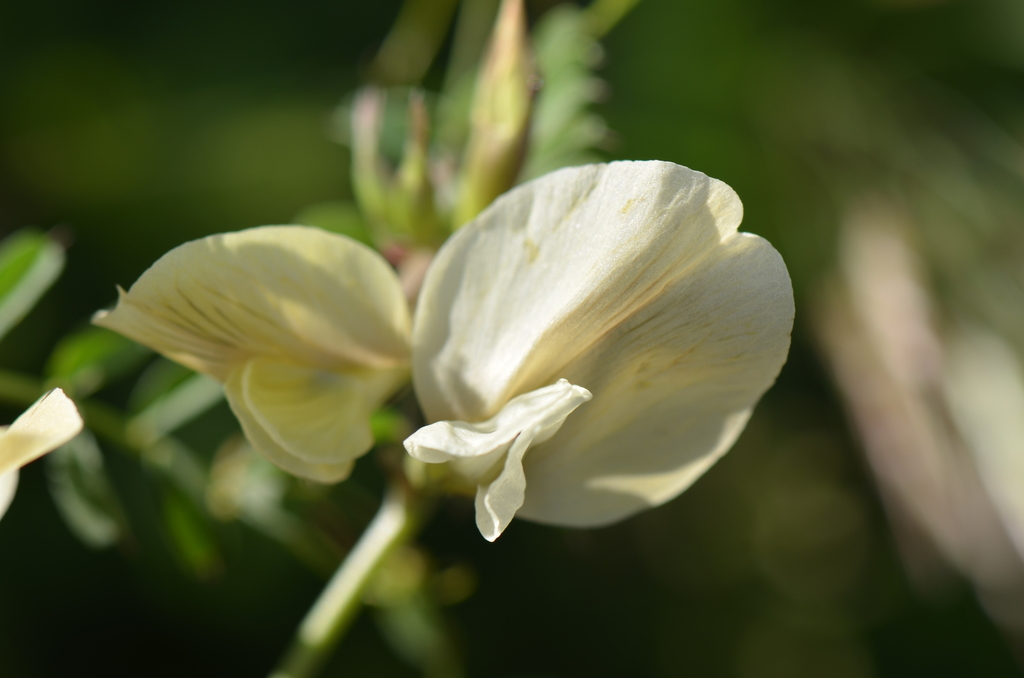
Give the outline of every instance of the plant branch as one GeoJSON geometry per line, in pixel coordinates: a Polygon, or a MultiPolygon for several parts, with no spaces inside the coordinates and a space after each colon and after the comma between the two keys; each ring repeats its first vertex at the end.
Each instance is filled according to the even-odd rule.
{"type": "Polygon", "coordinates": [[[291,646],[269,678],[311,678],[318,674],[362,606],[362,594],[373,575],[391,552],[411,536],[416,523],[410,490],[399,481],[391,484],[377,513],[299,626],[291,646]]]}

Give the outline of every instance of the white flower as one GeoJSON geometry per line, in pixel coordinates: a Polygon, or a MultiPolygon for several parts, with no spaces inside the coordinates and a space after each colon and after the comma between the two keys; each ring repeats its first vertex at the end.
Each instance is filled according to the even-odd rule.
{"type": "Polygon", "coordinates": [[[19,468],[71,440],[82,430],[83,422],[73,402],[58,388],[46,393],[8,427],[0,427],[0,518],[5,514],[14,496],[18,484],[19,468]]]}
{"type": "Polygon", "coordinates": [[[477,524],[485,538],[493,541],[516,515],[545,523],[574,526],[605,525],[677,496],[729,449],[744,427],[757,400],[774,381],[788,353],[794,310],[790,279],[780,256],[762,237],[737,232],[743,208],[732,188],[700,173],[666,162],[625,162],[560,170],[508,192],[441,248],[426,277],[415,316],[413,334],[413,383],[429,424],[405,441],[410,455],[426,463],[445,463],[477,488],[477,524]]]}
{"type": "MultiPolygon", "coordinates": [[[[458,482],[475,487],[478,527],[493,541],[516,515],[546,523],[585,526],[612,522],[677,496],[734,443],[759,397],[773,382],[787,356],[794,301],[787,271],[777,252],[762,238],[736,231],[743,213],[739,199],[726,184],[668,162],[636,162],[563,169],[508,192],[445,243],[428,271],[411,330],[413,381],[429,424],[405,441],[409,453],[421,462],[445,465],[458,482]]],[[[253,447],[286,470],[325,482],[347,477],[354,459],[372,447],[368,418],[408,377],[410,322],[398,277],[377,253],[346,238],[310,228],[267,227],[206,238],[176,248],[152,266],[110,312],[94,320],[224,382],[228,399],[253,447]]]]}
{"type": "Polygon", "coordinates": [[[146,271],[127,293],[122,290],[115,310],[96,314],[94,323],[119,332],[187,366],[224,382],[227,400],[252,445],[267,458],[292,474],[331,483],[348,476],[355,459],[371,449],[373,441],[368,418],[408,377],[410,320],[407,303],[393,270],[375,251],[350,239],[308,227],[270,226],[203,238],[173,249],[146,271]]]}

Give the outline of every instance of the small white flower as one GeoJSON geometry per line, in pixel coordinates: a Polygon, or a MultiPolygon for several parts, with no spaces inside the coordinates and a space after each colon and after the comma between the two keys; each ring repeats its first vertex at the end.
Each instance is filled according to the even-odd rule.
{"type": "Polygon", "coordinates": [[[413,380],[420,403],[431,424],[405,441],[410,455],[426,463],[448,463],[453,471],[477,486],[477,524],[485,538],[493,541],[516,515],[549,524],[580,526],[605,525],[677,496],[730,448],[744,427],[757,400],[774,381],[788,353],[794,308],[790,278],[778,253],[762,237],[737,232],[743,208],[733,189],[700,173],[666,162],[625,162],[560,170],[510,191],[444,244],[427,274],[416,312],[413,333],[413,380]]]}
{"type": "Polygon", "coordinates": [[[92,322],[121,333],[189,367],[223,381],[228,402],[254,448],[277,465],[293,474],[328,483],[348,477],[355,459],[373,447],[368,417],[408,378],[410,318],[407,303],[394,272],[378,253],[352,240],[317,229],[293,226],[269,226],[204,238],[180,246],[163,256],[125,293],[122,289],[116,309],[98,313],[92,322]]]}
{"type": "Polygon", "coordinates": [[[82,430],[83,422],[74,404],[58,387],[46,393],[8,427],[0,427],[0,518],[5,514],[14,496],[18,484],[19,468],[68,442],[82,430]]]}

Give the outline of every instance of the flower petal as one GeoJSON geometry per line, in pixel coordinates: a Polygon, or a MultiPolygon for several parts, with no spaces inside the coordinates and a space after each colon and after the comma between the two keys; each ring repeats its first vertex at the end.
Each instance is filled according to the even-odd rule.
{"type": "Polygon", "coordinates": [[[484,420],[511,397],[563,377],[594,392],[594,401],[573,418],[547,443],[524,459],[527,494],[519,515],[543,522],[583,526],[609,523],[676,496],[733,444],[760,395],[770,386],[786,358],[793,317],[792,287],[782,259],[763,238],[737,232],[743,205],[727,185],[671,163],[643,162],[572,168],[553,173],[508,193],[443,246],[423,286],[414,329],[414,384],[429,419],[484,420]]]}
{"type": "Polygon", "coordinates": [[[119,332],[187,366],[225,381],[236,366],[255,356],[274,357],[328,369],[362,366],[392,368],[408,361],[409,314],[398,279],[387,263],[375,251],[346,237],[311,228],[296,226],[269,226],[213,236],[187,243],[166,254],[141,276],[128,293],[122,291],[116,309],[96,314],[94,323],[119,332]]]}
{"type": "Polygon", "coordinates": [[[1024,370],[1012,347],[1001,336],[980,327],[965,326],[951,333],[945,358],[944,383],[953,418],[962,433],[986,489],[1018,551],[1024,555],[1024,456],[1021,452],[1024,439],[1024,370]]]}
{"type": "Polygon", "coordinates": [[[357,371],[331,372],[287,363],[256,359],[233,371],[224,385],[229,404],[239,420],[246,435],[255,448],[274,463],[291,473],[322,482],[335,482],[348,476],[354,460],[372,448],[373,439],[369,423],[370,415],[406,376],[406,369],[379,370],[365,368],[357,371]]]}
{"type": "Polygon", "coordinates": [[[13,499],[17,488],[19,476],[19,470],[15,468],[0,475],[0,519],[5,514],[13,499]]]}
{"type": "Polygon", "coordinates": [[[565,376],[592,389],[595,400],[577,416],[569,419],[557,436],[525,460],[530,489],[520,515],[540,522],[580,526],[605,525],[669,500],[681,493],[730,448],[743,429],[758,398],[772,385],[788,353],[794,308],[789,278],[779,254],[763,238],[739,233],[693,271],[669,285],[662,295],[635,313],[564,370],[565,376]]]}
{"type": "Polygon", "coordinates": [[[742,205],[731,188],[698,172],[665,162],[625,162],[563,169],[526,184],[502,196],[475,221],[458,231],[441,249],[426,278],[418,305],[414,333],[414,378],[417,394],[429,420],[453,419],[479,421],[493,415],[511,397],[537,388],[563,375],[561,369],[634,312],[659,295],[666,286],[720,247],[722,239],[734,233],[742,217],[742,205]]]}
{"type": "Polygon", "coordinates": [[[426,463],[437,463],[484,456],[498,450],[504,450],[523,431],[541,423],[546,427],[560,422],[577,407],[592,397],[587,390],[573,385],[563,378],[554,384],[514,398],[494,417],[479,423],[469,423],[458,421],[442,421],[421,428],[404,441],[404,445],[411,456],[426,463]]]}
{"type": "Polygon", "coordinates": [[[460,474],[478,483],[476,502],[477,525],[485,538],[493,542],[508,525],[523,503],[526,486],[522,460],[528,449],[547,440],[557,432],[568,416],[580,405],[592,398],[589,391],[561,379],[554,384],[514,398],[492,418],[477,424],[455,421],[442,421],[423,427],[407,439],[404,444],[411,457],[427,463],[453,462],[460,474]]]}
{"type": "Polygon", "coordinates": [[[0,436],[0,475],[21,467],[71,440],[83,429],[83,421],[74,404],[58,387],[46,393],[21,415],[0,436]]]}

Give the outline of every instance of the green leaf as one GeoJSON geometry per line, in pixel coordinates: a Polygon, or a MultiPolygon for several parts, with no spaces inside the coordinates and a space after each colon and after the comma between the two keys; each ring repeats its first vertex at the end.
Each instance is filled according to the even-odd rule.
{"type": "Polygon", "coordinates": [[[59,513],[73,534],[87,546],[96,549],[108,548],[129,535],[128,523],[121,505],[107,476],[102,455],[94,437],[86,430],[70,442],[49,454],[46,463],[50,491],[59,513]]]}
{"type": "Polygon", "coordinates": [[[137,414],[151,405],[158,399],[193,375],[193,371],[179,364],[162,357],[157,357],[143,372],[138,379],[128,399],[128,412],[137,414]]]}
{"type": "Polygon", "coordinates": [[[57,382],[78,397],[86,396],[98,390],[108,383],[136,369],[152,354],[150,350],[119,334],[100,327],[88,326],[61,339],[48,360],[45,371],[48,379],[57,382]]]}
{"type": "Polygon", "coordinates": [[[223,388],[220,383],[202,374],[193,374],[153,400],[151,404],[128,422],[127,433],[130,439],[141,447],[147,447],[169,433],[202,414],[222,400],[224,396],[223,388]]]}
{"type": "Polygon", "coordinates": [[[607,138],[607,127],[601,118],[588,109],[598,99],[602,89],[602,82],[594,76],[593,69],[600,59],[600,46],[588,30],[587,16],[578,8],[570,5],[560,5],[542,16],[533,32],[538,69],[543,79],[543,86],[537,97],[531,132],[529,158],[520,179],[525,180],[540,176],[560,167],[598,161],[593,149],[607,138]]]}
{"type": "Polygon", "coordinates": [[[29,312],[59,276],[65,261],[63,249],[46,235],[33,229],[23,229],[6,238],[0,245],[0,339],[29,312]]]}

